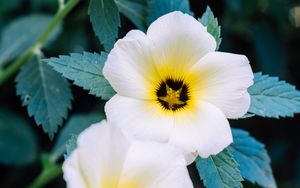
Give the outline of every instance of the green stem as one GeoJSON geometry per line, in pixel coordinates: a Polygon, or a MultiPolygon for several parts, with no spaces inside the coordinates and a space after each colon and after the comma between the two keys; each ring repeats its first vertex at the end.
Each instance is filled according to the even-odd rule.
{"type": "Polygon", "coordinates": [[[53,166],[45,168],[43,170],[39,175],[33,182],[32,184],[27,187],[28,188],[39,188],[45,186],[45,185],[53,180],[62,174],[62,169],[60,165],[54,164],[53,165],[53,166]]]}
{"type": "Polygon", "coordinates": [[[65,5],[58,10],[54,17],[49,24],[46,29],[40,36],[32,47],[28,49],[16,60],[9,66],[1,72],[0,77],[0,86],[10,77],[24,64],[31,58],[35,50],[42,47],[49,37],[53,32],[57,26],[61,23],[63,19],[73,8],[79,1],[80,0],[69,0],[65,5]]]}

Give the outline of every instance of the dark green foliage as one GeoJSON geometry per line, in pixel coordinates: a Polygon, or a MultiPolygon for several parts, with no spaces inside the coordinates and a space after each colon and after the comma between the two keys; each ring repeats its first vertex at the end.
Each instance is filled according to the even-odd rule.
{"type": "Polygon", "coordinates": [[[106,51],[109,52],[110,50],[113,46],[116,38],[117,38],[118,34],[118,27],[120,27],[120,17],[119,13],[118,8],[114,0],[90,0],[90,2],[88,12],[90,16],[90,20],[92,24],[94,31],[98,37],[101,43],[103,44],[106,51]]]}
{"type": "Polygon", "coordinates": [[[275,118],[284,117],[292,117],[296,113],[300,113],[300,92],[293,86],[289,84],[284,81],[279,81],[278,77],[270,77],[267,75],[262,75],[262,73],[256,73],[254,80],[254,85],[249,88],[248,90],[251,96],[251,104],[250,108],[248,112],[264,117],[271,117],[275,118]]]}
{"type": "Polygon", "coordinates": [[[27,106],[27,110],[30,117],[33,116],[37,125],[42,125],[44,132],[48,133],[49,137],[52,139],[54,135],[58,130],[58,126],[62,125],[63,119],[67,117],[68,109],[72,108],[71,107],[72,94],[68,82],[63,78],[46,63],[38,60],[32,60],[23,66],[16,79],[17,85],[16,84],[17,95],[20,95],[23,106],[27,106]]]}
{"type": "Polygon", "coordinates": [[[112,89],[110,85],[104,77],[102,73],[102,69],[107,56],[106,52],[101,54],[84,52],[83,54],[74,53],[69,56],[62,55],[57,58],[52,58],[44,60],[44,61],[49,63],[57,72],[62,73],[63,76],[69,79],[74,81],[74,84],[84,88],[85,89],[90,91],[89,93],[103,99],[110,99],[115,93],[113,89],[112,89]]]}
{"type": "Polygon", "coordinates": [[[233,143],[228,148],[232,155],[239,165],[239,169],[241,173],[242,177],[254,184],[256,183],[261,186],[267,188],[276,188],[276,183],[273,176],[272,170],[270,164],[270,159],[265,148],[263,144],[259,142],[250,136],[248,132],[238,129],[232,129],[233,137],[233,143]]]}
{"type": "Polygon", "coordinates": [[[196,166],[198,170],[201,180],[203,180],[204,185],[208,188],[241,188],[243,187],[241,183],[243,179],[240,174],[240,172],[238,168],[238,164],[233,158],[232,154],[226,149],[225,149],[217,155],[213,156],[211,156],[205,159],[198,157],[197,156],[196,162],[196,166]]]}
{"type": "Polygon", "coordinates": [[[26,121],[16,113],[5,109],[0,107],[0,163],[8,165],[22,165],[30,163],[34,161],[37,157],[37,140],[35,134],[30,126],[27,121],[26,121]]]}
{"type": "Polygon", "coordinates": [[[148,12],[147,22],[149,26],[154,20],[167,13],[174,11],[180,11],[184,13],[189,13],[187,14],[193,15],[193,14],[190,9],[190,5],[188,0],[149,0],[148,3],[148,12]]]}

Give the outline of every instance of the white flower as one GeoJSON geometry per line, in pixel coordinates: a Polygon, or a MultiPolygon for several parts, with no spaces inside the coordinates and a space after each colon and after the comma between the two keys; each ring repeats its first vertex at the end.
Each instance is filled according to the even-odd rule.
{"type": "Polygon", "coordinates": [[[67,183],[67,187],[72,188],[164,188],[168,187],[181,188],[193,188],[186,166],[186,162],[181,152],[167,144],[163,144],[154,142],[148,142],[134,141],[128,138],[116,127],[112,126],[103,121],[93,125],[80,134],[77,142],[78,146],[65,161],[63,165],[64,178],[67,183]]]}
{"type": "Polygon", "coordinates": [[[140,139],[149,139],[174,144],[182,148],[186,154],[195,153],[203,157],[219,153],[232,142],[232,135],[227,118],[239,118],[247,112],[250,104],[250,97],[247,91],[248,87],[253,84],[253,74],[247,58],[243,55],[219,52],[215,52],[216,42],[203,25],[191,16],[178,12],[172,12],[161,17],[152,23],[145,34],[138,30],[132,30],[122,39],[118,40],[109,54],[103,70],[105,78],[110,82],[117,94],[107,102],[105,108],[108,120],[119,126],[129,134],[140,139]]]}

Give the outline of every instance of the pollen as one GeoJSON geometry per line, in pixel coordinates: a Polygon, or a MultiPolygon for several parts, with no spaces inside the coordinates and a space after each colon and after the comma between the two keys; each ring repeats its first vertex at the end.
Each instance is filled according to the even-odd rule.
{"type": "Polygon", "coordinates": [[[189,98],[188,93],[188,88],[186,84],[181,80],[166,79],[166,81],[162,81],[159,86],[156,92],[158,102],[159,102],[164,109],[169,110],[175,111],[180,109],[186,106],[189,98]]]}

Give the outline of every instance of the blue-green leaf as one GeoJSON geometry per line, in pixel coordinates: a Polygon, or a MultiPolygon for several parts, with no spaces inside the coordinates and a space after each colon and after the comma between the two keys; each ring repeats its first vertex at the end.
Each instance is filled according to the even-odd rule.
{"type": "Polygon", "coordinates": [[[69,79],[74,81],[74,84],[83,88],[90,91],[89,93],[103,99],[110,99],[115,93],[108,82],[103,76],[102,71],[107,55],[106,53],[100,53],[102,54],[84,52],[83,54],[74,53],[69,56],[62,55],[57,58],[52,58],[44,60],[50,64],[57,72],[62,73],[63,76],[69,79]]]}
{"type": "Polygon", "coordinates": [[[77,145],[77,140],[78,136],[74,134],[73,133],[68,141],[67,139],[67,142],[65,146],[66,152],[64,155],[65,160],[72,152],[72,151],[76,149],[77,145]]]}
{"type": "Polygon", "coordinates": [[[241,183],[243,180],[238,169],[238,165],[237,163],[233,158],[232,154],[226,149],[225,149],[217,155],[208,157],[209,158],[203,159],[204,158],[197,157],[196,162],[196,166],[200,176],[201,180],[203,180],[204,184],[207,188],[241,188],[243,187],[241,183]]]}
{"type": "Polygon", "coordinates": [[[58,128],[62,123],[63,119],[67,117],[67,113],[71,106],[72,95],[71,90],[68,83],[60,74],[55,71],[46,63],[38,60],[36,61],[32,60],[23,66],[16,79],[17,84],[16,87],[17,91],[17,95],[20,95],[23,105],[27,106],[27,110],[30,117],[33,116],[37,125],[42,125],[44,132],[48,133],[49,137],[52,139],[58,128]]]}
{"type": "Polygon", "coordinates": [[[284,81],[279,81],[277,77],[270,77],[267,75],[262,75],[262,73],[256,73],[254,80],[254,85],[249,88],[248,91],[251,96],[251,104],[250,108],[248,112],[264,117],[271,117],[275,118],[284,117],[292,117],[296,113],[300,113],[300,92],[293,86],[289,84],[284,81]]]}
{"type": "MultiPolygon", "coordinates": [[[[18,56],[28,48],[32,46],[39,36],[46,28],[52,18],[51,16],[47,15],[37,14],[33,14],[35,15],[31,15],[24,17],[20,18],[16,20],[10,24],[3,30],[2,37],[0,45],[0,66],[4,66],[10,61],[18,56]]],[[[58,29],[51,35],[50,40],[54,39],[58,34],[58,29]]]]}
{"type": "Polygon", "coordinates": [[[70,117],[66,124],[63,128],[59,133],[52,152],[52,157],[54,154],[56,159],[57,158],[63,154],[65,150],[65,146],[68,140],[71,139],[71,135],[79,135],[81,132],[92,124],[104,119],[105,118],[104,114],[100,113],[91,113],[87,114],[77,114],[70,117]]]}
{"type": "Polygon", "coordinates": [[[0,108],[0,162],[4,164],[12,165],[22,165],[27,164],[32,162],[36,159],[37,155],[37,142],[36,137],[33,130],[29,124],[23,119],[14,112],[6,110],[7,109],[0,108]]]}
{"type": "Polygon", "coordinates": [[[221,28],[218,24],[218,19],[214,17],[214,15],[209,6],[207,6],[207,8],[205,12],[199,20],[203,25],[207,27],[207,31],[215,38],[217,45],[217,49],[218,49],[220,45],[222,40],[221,35],[221,28]]]}
{"type": "Polygon", "coordinates": [[[88,7],[88,12],[90,16],[90,20],[92,24],[94,31],[98,37],[101,43],[103,44],[106,51],[109,52],[110,50],[113,46],[116,38],[117,38],[118,34],[118,30],[120,26],[120,17],[117,5],[116,5],[114,0],[90,0],[89,9],[88,7]]]}
{"type": "Polygon", "coordinates": [[[250,136],[248,132],[238,129],[232,129],[233,137],[233,143],[227,148],[232,154],[235,159],[239,165],[239,169],[243,178],[254,184],[256,183],[262,187],[271,188],[276,188],[276,183],[274,179],[270,165],[270,159],[265,148],[263,144],[259,142],[250,136]]]}
{"type": "Polygon", "coordinates": [[[180,11],[184,13],[189,13],[187,14],[193,15],[193,14],[190,9],[190,5],[188,0],[149,0],[148,5],[148,13],[147,22],[149,26],[154,20],[155,20],[161,16],[170,12],[175,11],[180,11]]]}
{"type": "Polygon", "coordinates": [[[147,10],[146,6],[140,3],[130,0],[115,0],[120,12],[123,14],[137,26],[140,30],[145,31],[146,29],[146,20],[147,10]]]}

